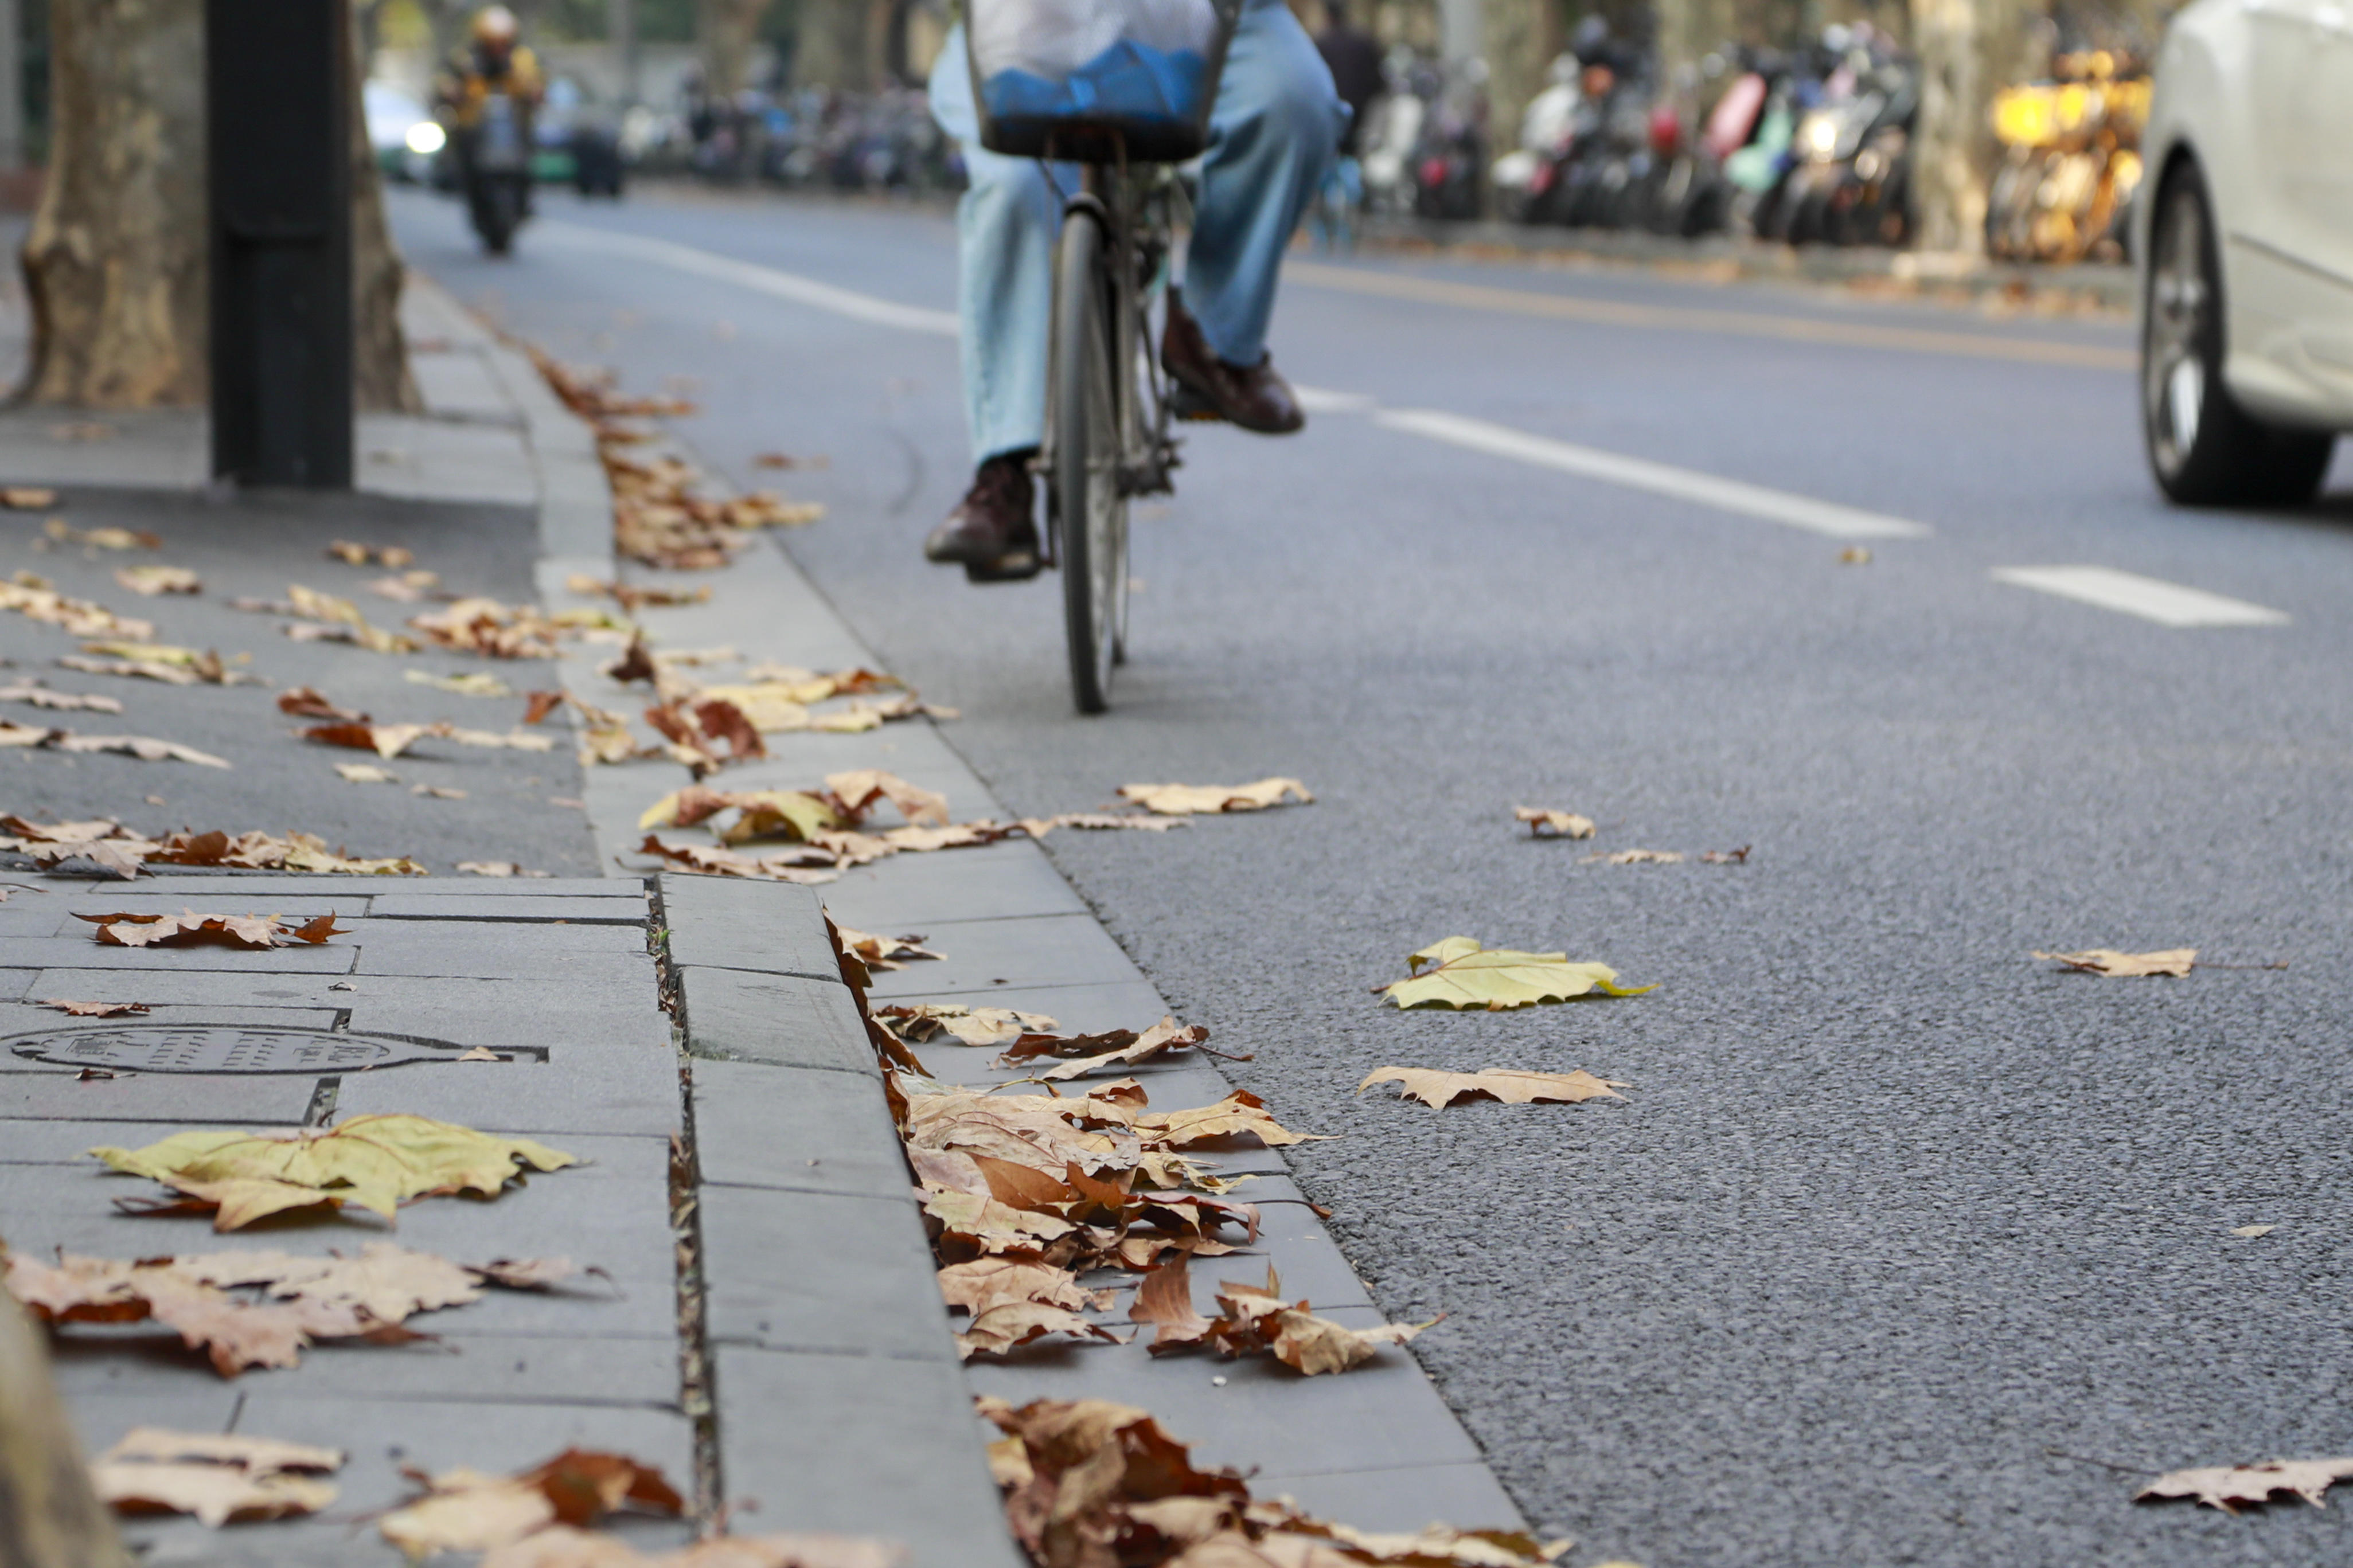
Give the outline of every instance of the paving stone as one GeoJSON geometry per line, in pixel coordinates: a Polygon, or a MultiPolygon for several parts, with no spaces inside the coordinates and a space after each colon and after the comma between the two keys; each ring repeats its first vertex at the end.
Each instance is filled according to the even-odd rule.
{"type": "Polygon", "coordinates": [[[61,1025],[105,1026],[110,1025],[251,1025],[331,1029],[339,1015],[337,1009],[296,1007],[153,1005],[148,1012],[106,1020],[80,1020],[33,999],[19,1003],[0,1004],[0,1037],[52,1028],[61,1025]]]}
{"type": "Polygon", "coordinates": [[[848,988],[841,984],[796,976],[764,976],[735,970],[682,967],[677,971],[690,1053],[697,1056],[874,1074],[876,1059],[848,988]]]}
{"type": "Polygon", "coordinates": [[[839,982],[841,971],[827,935],[817,890],[791,884],[693,876],[665,875],[661,878],[662,918],[669,933],[669,952],[671,963],[797,975],[839,982]]]}
{"type": "Polygon", "coordinates": [[[69,1070],[12,1071],[0,1068],[0,1120],[42,1119],[224,1123],[290,1126],[301,1124],[314,1094],[315,1078],[288,1075],[142,1074],[106,1079],[83,1079],[69,1070]]]}
{"type": "MultiPolygon", "coordinates": [[[[413,1326],[434,1336],[430,1342],[399,1346],[322,1346],[307,1352],[296,1375],[271,1379],[271,1391],[297,1398],[472,1399],[491,1398],[601,1405],[661,1405],[675,1402],[680,1389],[680,1359],[675,1335],[601,1336],[455,1331],[462,1321],[471,1328],[476,1307],[418,1316],[413,1326]]],[[[147,1390],[158,1394],[195,1396],[222,1383],[206,1357],[185,1347],[176,1335],[146,1324],[147,1332],[98,1339],[77,1328],[53,1339],[51,1363],[56,1384],[69,1400],[95,1394],[147,1390]]]]}
{"type": "Polygon", "coordinates": [[[624,992],[609,1008],[595,1013],[565,1005],[568,987],[511,982],[485,997],[479,993],[446,1001],[434,994],[417,995],[413,982],[403,976],[404,994],[389,997],[378,996],[379,977],[358,976],[351,992],[335,994],[347,1006],[352,1031],[404,1034],[462,1046],[534,1047],[562,1051],[565,1057],[652,1054],[668,1060],[672,1054],[670,1021],[659,1006],[659,994],[650,984],[624,992]]]}
{"type": "MultiPolygon", "coordinates": [[[[0,970],[0,999],[14,1000],[28,995],[33,982],[40,972],[33,968],[0,970]]],[[[5,955],[5,949],[0,949],[0,955],[5,955]]]]}
{"type": "Polygon", "coordinates": [[[517,1062],[432,1064],[343,1076],[336,1103],[338,1120],[359,1114],[404,1112],[455,1121],[487,1131],[530,1135],[632,1134],[666,1139],[682,1126],[677,1054],[666,1037],[637,1052],[554,1045],[543,1067],[517,1062]]]}
{"type": "Polygon", "coordinates": [[[644,931],[636,925],[387,921],[363,924],[351,938],[361,954],[353,973],[486,978],[525,977],[536,982],[567,983],[575,975],[609,982],[643,976],[650,994],[654,963],[646,949],[644,931]]]}
{"type": "Polygon", "coordinates": [[[955,1361],[949,1322],[938,1294],[934,1267],[919,1213],[911,1198],[882,1199],[707,1185],[700,1193],[709,1335],[714,1342],[757,1344],[766,1348],[902,1359],[955,1361]]]}
{"type": "Polygon", "coordinates": [[[100,889],[69,899],[46,900],[41,912],[49,914],[54,929],[43,934],[94,942],[94,925],[79,917],[121,913],[177,915],[193,907],[205,913],[275,914],[289,920],[306,920],[332,914],[347,925],[368,914],[371,900],[364,894],[328,895],[314,888],[309,896],[261,895],[239,899],[220,898],[195,899],[181,893],[100,889]]]}
{"type": "Polygon", "coordinates": [[[650,1009],[654,993],[648,982],[624,977],[565,977],[560,984],[536,987],[512,977],[503,980],[472,977],[251,975],[184,971],[147,974],[69,967],[39,970],[24,994],[194,1006],[282,1004],[337,1008],[354,1007],[359,999],[402,1005],[431,1005],[488,1020],[521,1013],[573,1027],[593,1027],[600,1018],[650,1009]]]}
{"type": "Polygon", "coordinates": [[[1525,1529],[1523,1515],[1483,1462],[1459,1463],[1320,1474],[1272,1474],[1251,1478],[1252,1492],[1262,1499],[1290,1495],[1302,1509],[1318,1517],[1370,1531],[1413,1532],[1434,1521],[1462,1529],[1525,1529]]]}
{"type": "Polygon", "coordinates": [[[214,973],[253,974],[342,974],[353,968],[359,950],[342,940],[322,944],[301,943],[262,951],[246,951],[216,946],[131,948],[101,945],[90,936],[16,940],[6,944],[6,958],[17,968],[69,968],[90,970],[135,970],[156,975],[214,973]]]}
{"type": "Polygon", "coordinates": [[[698,1060],[691,1064],[696,1151],[701,1180],[707,1184],[903,1199],[913,1182],[879,1080],[869,1075],[729,1061],[698,1060]]]}
{"type": "Polygon", "coordinates": [[[1025,1560],[1008,1537],[965,1381],[953,1363],[790,1353],[721,1345],[715,1351],[722,1471],[730,1498],[759,1498],[762,1518],[796,1528],[890,1535],[908,1546],[911,1568],[1022,1568],[1025,1560]]]}
{"type": "Polygon", "coordinates": [[[1089,912],[1085,905],[1038,846],[1024,839],[1008,839],[987,847],[920,854],[904,854],[845,871],[839,880],[816,890],[836,921],[870,931],[926,931],[933,922],[1089,912]]]}
{"type": "Polygon", "coordinates": [[[632,887],[632,898],[619,899],[578,896],[512,897],[487,900],[451,894],[384,895],[370,900],[369,915],[372,919],[610,923],[643,926],[648,919],[647,900],[632,887]]]}
{"type": "Polygon", "coordinates": [[[1150,1358],[1140,1343],[1125,1347],[1087,1346],[1026,1351],[1018,1363],[967,1364],[966,1376],[975,1392],[1022,1403],[1038,1398],[1100,1398],[1149,1409],[1176,1440],[1191,1444],[1196,1462],[1297,1475],[1479,1461],[1480,1454],[1407,1352],[1384,1350],[1375,1362],[1343,1374],[1304,1377],[1264,1357],[1226,1362],[1206,1357],[1150,1358]]]}
{"type": "Polygon", "coordinates": [[[871,995],[888,1000],[919,996],[949,997],[973,1005],[1000,1005],[978,1000],[979,995],[1024,988],[1044,989],[1080,985],[1141,982],[1144,976],[1092,915],[1066,915],[955,922],[934,922],[925,931],[928,946],[943,957],[874,976],[871,995]]]}

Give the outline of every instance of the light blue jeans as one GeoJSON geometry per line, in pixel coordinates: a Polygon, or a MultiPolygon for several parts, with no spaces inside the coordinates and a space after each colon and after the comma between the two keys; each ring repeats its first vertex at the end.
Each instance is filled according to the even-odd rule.
{"type": "MultiPolygon", "coordinates": [[[[1263,355],[1282,252],[1323,183],[1346,115],[1324,61],[1283,0],[1246,0],[1219,80],[1184,278],[1185,301],[1213,353],[1231,364],[1255,364],[1263,355]]],[[[930,106],[941,127],[962,142],[970,184],[959,205],[961,363],[975,461],[1039,446],[1043,431],[1053,244],[1060,223],[1062,196],[1079,186],[1076,167],[1057,164],[1050,181],[1042,163],[992,153],[980,146],[962,25],[953,29],[929,79],[930,106]]]]}

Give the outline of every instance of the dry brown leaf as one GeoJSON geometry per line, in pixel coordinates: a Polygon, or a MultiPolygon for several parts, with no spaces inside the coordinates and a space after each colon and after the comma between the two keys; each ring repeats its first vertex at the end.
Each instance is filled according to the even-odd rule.
{"type": "Polygon", "coordinates": [[[157,596],[167,594],[195,595],[201,593],[202,584],[196,573],[187,568],[151,564],[119,568],[112,574],[119,585],[142,596],[157,596]]]}
{"type": "Polygon", "coordinates": [[[461,1468],[427,1477],[407,1471],[426,1490],[378,1521],[383,1538],[416,1558],[438,1551],[487,1551],[505,1546],[555,1523],[579,1528],[624,1510],[669,1517],[682,1516],[686,1504],[659,1469],[621,1454],[574,1448],[515,1476],[497,1477],[461,1468]]]}
{"type": "Polygon", "coordinates": [[[1596,1098],[1624,1099],[1614,1091],[1629,1085],[1600,1079],[1582,1070],[1563,1074],[1494,1068],[1465,1073],[1392,1066],[1378,1068],[1359,1083],[1358,1095],[1377,1083],[1398,1082],[1403,1096],[1418,1099],[1437,1109],[1465,1100],[1488,1099],[1516,1104],[1541,1102],[1575,1103],[1596,1098]]]}
{"type": "Polygon", "coordinates": [[[90,549],[122,552],[137,549],[161,549],[163,542],[161,537],[150,531],[106,526],[85,530],[75,528],[56,517],[45,522],[44,531],[48,538],[62,542],[79,544],[90,549]]]}
{"type": "Polygon", "coordinates": [[[387,760],[399,756],[417,740],[434,732],[432,726],[421,724],[377,724],[355,722],[338,722],[310,727],[303,731],[303,739],[319,743],[374,752],[387,760]]]}
{"type": "Polygon", "coordinates": [[[147,1004],[82,1001],[52,998],[42,1001],[39,1005],[61,1011],[74,1016],[99,1017],[148,1014],[151,1010],[147,1004]]]}
{"type": "Polygon", "coordinates": [[[433,798],[460,800],[468,797],[465,790],[419,784],[412,786],[411,791],[413,795],[433,798]]]}
{"type": "Polygon", "coordinates": [[[2266,1224],[2242,1226],[2232,1228],[2230,1233],[2233,1237],[2253,1239],[2265,1236],[2277,1228],[2277,1225],[2266,1224]]]}
{"type": "Polygon", "coordinates": [[[210,1527],[313,1513],[332,1504],[338,1493],[334,1485],[304,1478],[302,1473],[330,1473],[341,1468],[345,1457],[341,1451],[262,1438],[177,1433],[153,1427],[136,1427],[90,1466],[91,1481],[100,1500],[122,1513],[185,1513],[210,1527]]]}
{"type": "Polygon", "coordinates": [[[1236,1090],[1214,1104],[1167,1112],[1145,1112],[1134,1117],[1133,1125],[1140,1137],[1151,1147],[1174,1150],[1189,1148],[1236,1138],[1254,1138],[1267,1147],[1281,1147],[1311,1141],[1326,1141],[1332,1136],[1299,1133],[1279,1124],[1260,1098],[1246,1090],[1236,1090]]]}
{"type": "Polygon", "coordinates": [[[2031,955],[2037,959],[2058,962],[2072,971],[2116,977],[2186,976],[2194,965],[2199,949],[2188,948],[2136,953],[2103,949],[2067,952],[2036,952],[2031,955]]]}
{"type": "Polygon", "coordinates": [[[1108,1306],[1111,1293],[1086,1290],[1069,1270],[1039,1262],[999,1258],[985,1258],[941,1268],[937,1276],[946,1307],[976,1315],[1007,1303],[1037,1302],[1074,1311],[1108,1306]]]}
{"type": "Polygon", "coordinates": [[[904,968],[909,962],[939,960],[944,956],[922,946],[924,937],[918,935],[893,937],[881,936],[843,926],[836,926],[836,934],[842,948],[860,960],[868,969],[883,973],[904,968]]]}
{"type": "Polygon", "coordinates": [[[1066,1308],[1033,1301],[1018,1301],[996,1305],[976,1314],[965,1331],[955,1335],[961,1357],[967,1360],[976,1355],[1003,1355],[1050,1335],[1059,1334],[1117,1344],[1128,1342],[1124,1337],[1066,1308]]]}
{"type": "Polygon", "coordinates": [[[95,940],[101,945],[130,947],[216,945],[259,951],[299,943],[318,945],[339,934],[348,934],[349,928],[337,927],[333,915],[321,916],[297,923],[280,920],[278,916],[202,914],[189,909],[178,916],[140,913],[74,916],[96,926],[95,940]]]}
{"type": "MultiPolygon", "coordinates": [[[[805,851],[792,850],[762,856],[702,846],[670,846],[649,833],[639,847],[638,853],[655,856],[681,869],[707,874],[793,882],[804,885],[820,885],[839,879],[839,871],[810,867],[805,851]]],[[[822,864],[829,866],[833,858],[824,855],[822,864]]]]}
{"type": "Polygon", "coordinates": [[[119,714],[125,710],[119,700],[102,695],[65,693],[49,689],[32,679],[0,688],[0,701],[16,701],[52,710],[90,710],[119,714]]]}
{"type": "Polygon", "coordinates": [[[10,486],[0,488],[0,507],[18,510],[46,510],[58,504],[58,495],[55,489],[42,487],[10,486]]]}
{"type": "Polygon", "coordinates": [[[1177,816],[1262,810],[1282,805],[1288,795],[1302,803],[1312,803],[1314,797],[1298,779],[1271,777],[1239,786],[1195,786],[1180,784],[1124,784],[1116,793],[1152,812],[1162,815],[1177,816]]]}
{"type": "Polygon", "coordinates": [[[399,780],[397,775],[373,764],[358,763],[332,763],[335,772],[347,782],[356,784],[397,784],[399,780]]]}
{"type": "Polygon", "coordinates": [[[1084,831],[1138,830],[1162,832],[1188,826],[1183,819],[1144,815],[1100,813],[1064,813],[1047,818],[1021,818],[1017,825],[1032,838],[1042,838],[1056,828],[1066,827],[1084,831]]]}
{"type": "Polygon", "coordinates": [[[2353,1477],[2353,1457],[2326,1459],[2271,1461],[2249,1466],[2189,1469],[2167,1473],[2147,1484],[2134,1497],[2137,1501],[2192,1498],[2200,1504],[2234,1514],[2243,1508],[2263,1506],[2276,1493],[2284,1492],[2301,1497],[2315,1507],[2325,1507],[2324,1495],[2334,1482],[2353,1477]]]}
{"type": "Polygon", "coordinates": [[[407,857],[352,858],[341,851],[332,850],[316,836],[293,831],[281,837],[256,830],[233,837],[216,829],[206,833],[174,833],[161,846],[149,846],[141,858],[159,863],[200,866],[226,866],[322,874],[378,875],[424,875],[425,868],[407,857]]]}
{"type": "Polygon", "coordinates": [[[897,1037],[911,1044],[923,1044],[944,1038],[967,1046],[982,1047],[1010,1044],[1026,1034],[1050,1034],[1060,1027],[1057,1020],[1048,1016],[1002,1008],[976,1008],[946,1004],[889,1005],[873,1010],[873,1018],[897,1037]]]}
{"type": "MultiPolygon", "coordinates": [[[[216,651],[155,644],[142,640],[95,640],[83,643],[84,654],[106,657],[61,656],[56,661],[59,666],[89,673],[146,679],[180,686],[211,684],[227,686],[261,684],[258,677],[230,668],[216,651]]],[[[245,661],[247,655],[237,655],[236,661],[245,661]]]]}
{"type": "Polygon", "coordinates": [[[1685,858],[1679,852],[1656,851],[1643,848],[1631,848],[1614,852],[1584,857],[1579,864],[1630,865],[1635,864],[1680,864],[1685,858]]]}
{"type": "Polygon", "coordinates": [[[853,825],[860,820],[878,803],[886,800],[898,809],[911,826],[945,828],[951,821],[945,796],[919,787],[888,772],[868,769],[828,774],[823,782],[853,825]]]}
{"type": "Polygon", "coordinates": [[[415,560],[414,552],[403,546],[374,545],[357,542],[336,540],[328,546],[326,552],[329,557],[354,566],[375,565],[396,570],[412,565],[415,560]]]}
{"type": "Polygon", "coordinates": [[[1596,831],[1595,824],[1588,818],[1576,813],[1538,807],[1516,807],[1514,813],[1515,821],[1529,825],[1532,837],[1557,837],[1573,839],[1591,838],[1596,831]]]}
{"type": "Polygon", "coordinates": [[[412,617],[406,623],[438,646],[505,658],[551,658],[556,657],[559,625],[529,605],[508,605],[489,597],[474,596],[459,599],[441,610],[412,617]]]}
{"type": "Polygon", "coordinates": [[[281,712],[293,717],[323,720],[353,724],[369,723],[369,714],[339,706],[308,685],[297,687],[280,694],[276,700],[276,705],[281,712]]]}
{"type": "Polygon", "coordinates": [[[1715,864],[1746,864],[1751,851],[1751,847],[1745,846],[1730,850],[1703,852],[1698,858],[1703,863],[1715,864]]]}
{"type": "MultiPolygon", "coordinates": [[[[1176,1026],[1172,1016],[1165,1018],[1140,1035],[1128,1030],[1106,1036],[1069,1037],[1024,1036],[1000,1058],[999,1065],[1009,1065],[1044,1056],[1076,1058],[1038,1075],[1046,1081],[1066,1081],[1110,1068],[1132,1066],[1171,1052],[1201,1047],[1209,1035],[1206,1026],[1176,1026]]],[[[1228,1059],[1252,1059],[1248,1056],[1228,1059]]]]}

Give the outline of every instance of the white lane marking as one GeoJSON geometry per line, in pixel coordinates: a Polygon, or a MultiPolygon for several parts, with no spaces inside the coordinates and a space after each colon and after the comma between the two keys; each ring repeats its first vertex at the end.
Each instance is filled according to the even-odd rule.
{"type": "Polygon", "coordinates": [[[1301,407],[1306,412],[1336,414],[1369,412],[1377,406],[1377,400],[1369,395],[1293,384],[1292,389],[1301,407]]]}
{"type": "Polygon", "coordinates": [[[2175,628],[2286,625],[2292,619],[2287,614],[2248,602],[2119,570],[2090,565],[1996,568],[1991,574],[1996,580],[2131,615],[2175,628]]]}
{"type": "Polygon", "coordinates": [[[1475,450],[1766,520],[1835,538],[1917,538],[1933,531],[1926,524],[1784,492],[1713,475],[1538,437],[1487,422],[1435,411],[1389,410],[1373,415],[1379,425],[1475,450]]]}
{"type": "Polygon", "coordinates": [[[961,332],[956,313],[911,306],[844,289],[813,279],[661,239],[544,220],[537,228],[545,237],[580,248],[629,257],[861,321],[954,338],[961,332]]]}

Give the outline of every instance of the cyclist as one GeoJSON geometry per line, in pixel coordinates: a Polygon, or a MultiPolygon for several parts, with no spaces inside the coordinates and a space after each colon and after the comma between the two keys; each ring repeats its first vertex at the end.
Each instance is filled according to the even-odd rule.
{"type": "MultiPolygon", "coordinates": [[[[1171,289],[1160,358],[1176,388],[1176,413],[1189,419],[1222,419],[1262,435],[1295,433],[1305,419],[1292,389],[1271,365],[1265,343],[1282,251],[1326,174],[1348,112],[1336,95],[1329,69],[1283,0],[1244,0],[1213,104],[1182,300],[1171,289]]],[[[1051,289],[1050,259],[1065,193],[1078,187],[1077,170],[996,154],[981,147],[962,25],[952,31],[930,75],[930,105],[942,128],[963,142],[970,182],[958,213],[963,381],[976,471],[969,491],[923,545],[931,561],[963,564],[973,582],[1032,578],[1042,567],[1029,464],[1042,440],[1051,289]]]]}
{"type": "MultiPolygon", "coordinates": [[[[471,184],[473,136],[486,99],[495,90],[509,93],[522,119],[521,131],[525,147],[530,145],[531,117],[545,93],[534,51],[518,43],[519,26],[515,14],[503,5],[493,4],[476,13],[470,24],[469,44],[452,51],[436,85],[436,102],[447,110],[462,178],[471,184]]],[[[529,183],[523,190],[523,212],[529,213],[529,183]]]]}

